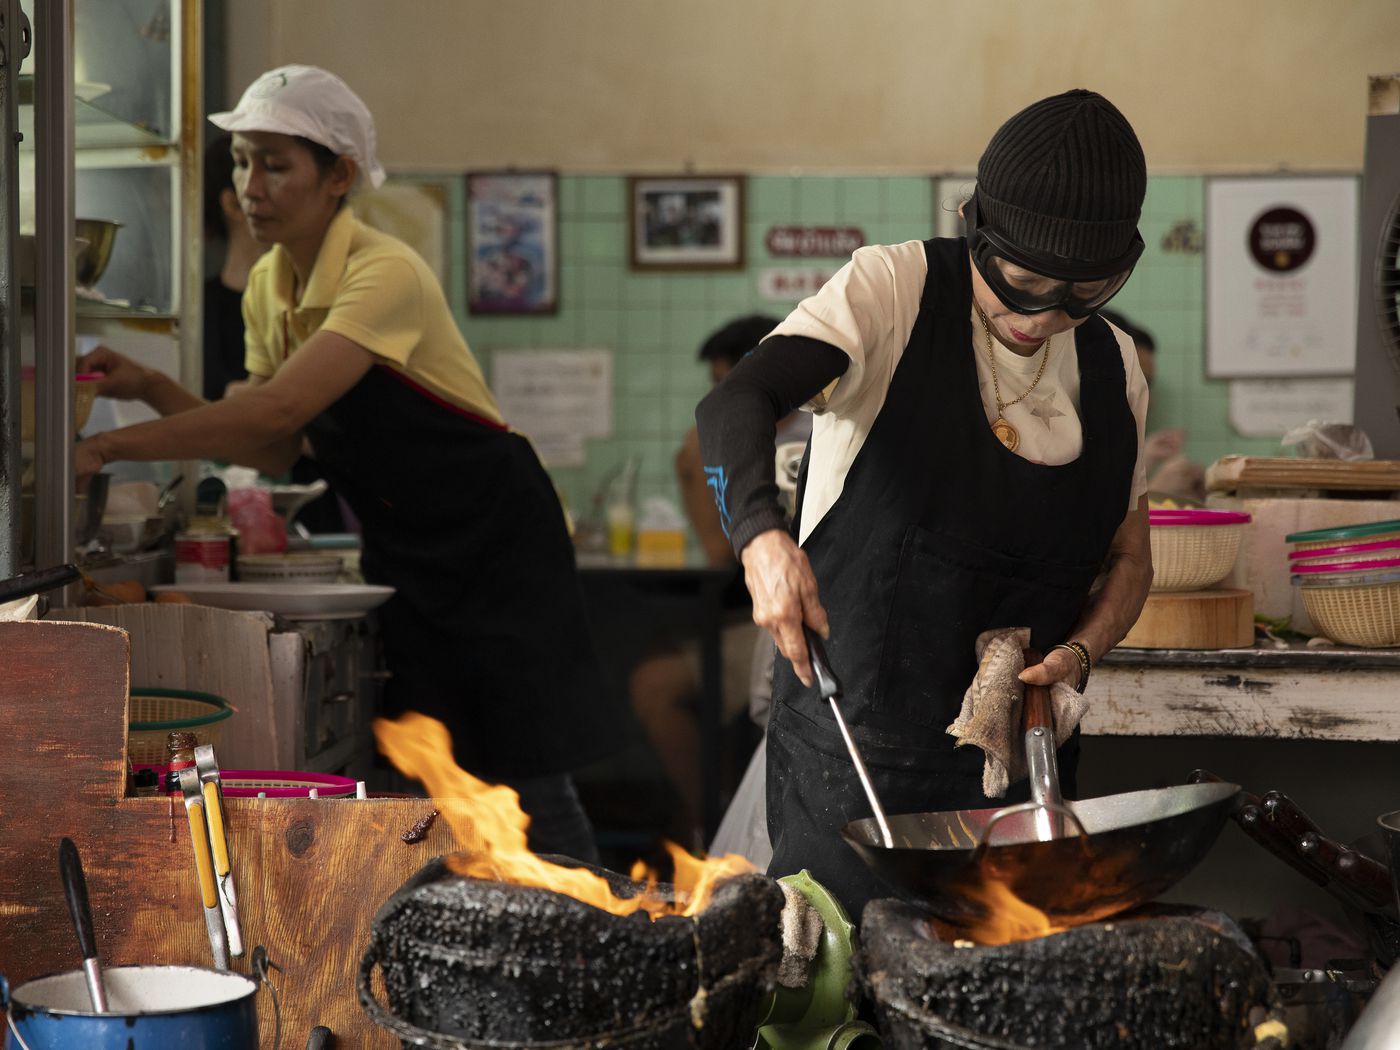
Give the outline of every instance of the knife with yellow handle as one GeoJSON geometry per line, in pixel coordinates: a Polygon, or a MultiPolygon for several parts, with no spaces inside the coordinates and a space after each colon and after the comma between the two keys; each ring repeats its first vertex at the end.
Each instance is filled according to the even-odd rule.
{"type": "Polygon", "coordinates": [[[230,955],[234,957],[243,956],[244,948],[238,914],[237,894],[231,868],[231,857],[220,772],[212,745],[202,745],[195,748],[196,765],[201,783],[205,814],[211,846],[214,872],[217,881],[218,901],[222,916],[230,955]]]}
{"type": "Polygon", "coordinates": [[[200,894],[213,956],[215,968],[221,970],[230,969],[227,937],[221,911],[208,830],[206,825],[205,806],[197,767],[179,769],[179,781],[184,800],[194,853],[200,894]]]}

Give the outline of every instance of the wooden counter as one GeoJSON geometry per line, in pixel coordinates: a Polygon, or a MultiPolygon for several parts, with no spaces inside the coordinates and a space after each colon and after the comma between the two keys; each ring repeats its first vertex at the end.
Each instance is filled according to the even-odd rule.
{"type": "Polygon", "coordinates": [[[1291,646],[1287,649],[1175,650],[1119,649],[1109,653],[1094,671],[1088,690],[1091,705],[1082,725],[1085,734],[1115,736],[1211,736],[1348,741],[1400,740],[1400,650],[1291,646]]]}

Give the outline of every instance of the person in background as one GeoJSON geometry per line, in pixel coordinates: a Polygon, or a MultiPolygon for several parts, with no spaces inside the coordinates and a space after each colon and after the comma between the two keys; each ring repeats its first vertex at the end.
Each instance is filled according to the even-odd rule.
{"type": "MultiPolygon", "coordinates": [[[[242,386],[247,380],[242,299],[252,267],[267,249],[254,238],[242,211],[233,183],[234,163],[230,133],[214,136],[205,149],[203,223],[207,245],[215,252],[222,252],[217,271],[204,281],[203,316],[202,390],[205,401],[218,400],[242,386]]],[[[296,521],[312,533],[339,533],[347,528],[335,493],[329,490],[298,510],[296,521]]],[[[323,478],[314,461],[302,455],[291,467],[288,478],[294,484],[308,485],[323,478]]]]}
{"type": "Polygon", "coordinates": [[[204,153],[204,184],[203,227],[210,253],[221,253],[217,270],[204,281],[203,314],[203,397],[207,402],[223,398],[229,385],[247,379],[242,302],[250,270],[267,248],[255,240],[242,213],[233,184],[232,136],[225,132],[211,139],[204,153]]]}
{"type": "MultiPolygon", "coordinates": [[[[1143,452],[1148,492],[1154,496],[1165,496],[1203,503],[1206,494],[1204,468],[1183,455],[1185,436],[1183,429],[1158,430],[1146,435],[1143,452]]],[[[1099,314],[1132,339],[1144,377],[1150,388],[1155,376],[1155,339],[1150,333],[1117,312],[1105,310],[1099,314]]]]}
{"type": "MultiPolygon", "coordinates": [[[[745,358],[696,409],[703,463],[722,480],[716,491],[753,600],[755,621],[772,633],[779,649],[767,737],[767,816],[775,876],[807,869],[858,917],[867,901],[891,891],[839,837],[844,825],[870,809],[829,708],[814,685],[807,632],[824,637],[832,669],[844,685],[843,711],[886,810],[897,814],[987,807],[980,748],[958,747],[948,731],[979,668],[976,642],[987,631],[1027,627],[1042,659],[1019,673],[1023,683],[1083,691],[1093,662],[1119,642],[1138,617],[1152,581],[1141,445],[1148,395],[1132,343],[1095,314],[1125,285],[1145,246],[1137,228],[1146,189],[1146,164],[1138,138],[1124,115],[1094,91],[1074,90],[1032,103],[994,133],[978,164],[976,189],[964,206],[968,237],[867,246],[745,358]],[[772,446],[778,420],[803,405],[815,414],[793,532],[776,499],[772,446]]],[[[1064,795],[1075,798],[1078,738],[1071,735],[1057,754],[1064,795]]],[[[1008,792],[1008,802],[1029,795],[1024,782],[1008,792]]]]}
{"type": "Polygon", "coordinates": [[[95,435],[76,445],[76,473],[84,479],[111,461],[219,457],[277,475],[293,464],[305,442],[362,525],[364,578],[397,589],[377,614],[388,670],[384,699],[387,714],[415,710],[447,724],[458,765],[483,779],[511,786],[529,818],[530,848],[593,861],[597,847],[570,774],[621,745],[621,715],[608,700],[587,625],[571,540],[555,489],[527,439],[507,427],[430,268],[406,245],[359,222],[345,200],[354,188],[382,184],[373,117],[344,80],[317,67],[291,65],[264,73],[246,90],[235,109],[209,118],[232,135],[235,190],[253,237],[269,249],[252,268],[242,302],[249,380],[235,395],[209,403],[105,347],[88,356],[83,370],[106,372],[103,394],[145,400],[164,418],[95,435]]]}
{"type": "MultiPolygon", "coordinates": [[[[678,795],[679,808],[667,833],[685,844],[700,844],[701,752],[697,705],[701,701],[699,648],[692,639],[679,644],[670,644],[639,662],[628,678],[632,706],[678,795]]],[[[701,463],[697,430],[691,427],[675,457],[676,478],[685,512],[708,564],[718,568],[738,567],[701,463]]],[[[747,593],[737,584],[729,598],[721,640],[723,720],[727,724],[748,707],[752,696],[755,644],[772,649],[753,623],[747,593]]],[[[778,324],[778,318],[757,314],[736,318],[709,335],[699,349],[698,360],[708,367],[712,383],[717,384],[778,324]]],[[[790,440],[805,440],[810,431],[810,416],[792,412],[778,429],[790,440]]]]}
{"type": "MultiPolygon", "coordinates": [[[[708,563],[717,567],[733,566],[736,562],[701,460],[698,429],[692,426],[686,433],[675,459],[675,470],[685,511],[708,563]]],[[[712,383],[718,385],[739,362],[751,350],[779,324],[779,318],[756,314],[735,319],[708,336],[700,348],[697,358],[708,367],[712,383]]],[[[810,415],[795,411],[786,417],[778,426],[777,443],[788,441],[806,441],[811,431],[810,415]]]]}

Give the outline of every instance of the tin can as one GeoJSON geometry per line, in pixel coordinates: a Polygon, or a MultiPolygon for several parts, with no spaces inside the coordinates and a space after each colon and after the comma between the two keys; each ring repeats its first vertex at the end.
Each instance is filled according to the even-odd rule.
{"type": "Polygon", "coordinates": [[[233,533],[231,527],[217,519],[195,519],[187,530],[177,535],[175,541],[176,562],[175,567],[175,583],[225,583],[230,581],[233,533]]]}

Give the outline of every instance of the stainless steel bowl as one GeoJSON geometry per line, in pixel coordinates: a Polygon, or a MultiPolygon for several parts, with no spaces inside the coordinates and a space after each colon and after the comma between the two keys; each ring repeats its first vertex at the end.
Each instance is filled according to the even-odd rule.
{"type": "Polygon", "coordinates": [[[75,236],[80,240],[87,242],[87,246],[78,250],[76,258],[76,282],[82,288],[92,288],[101,277],[109,262],[117,233],[123,224],[111,220],[84,218],[75,219],[75,236]]]}

